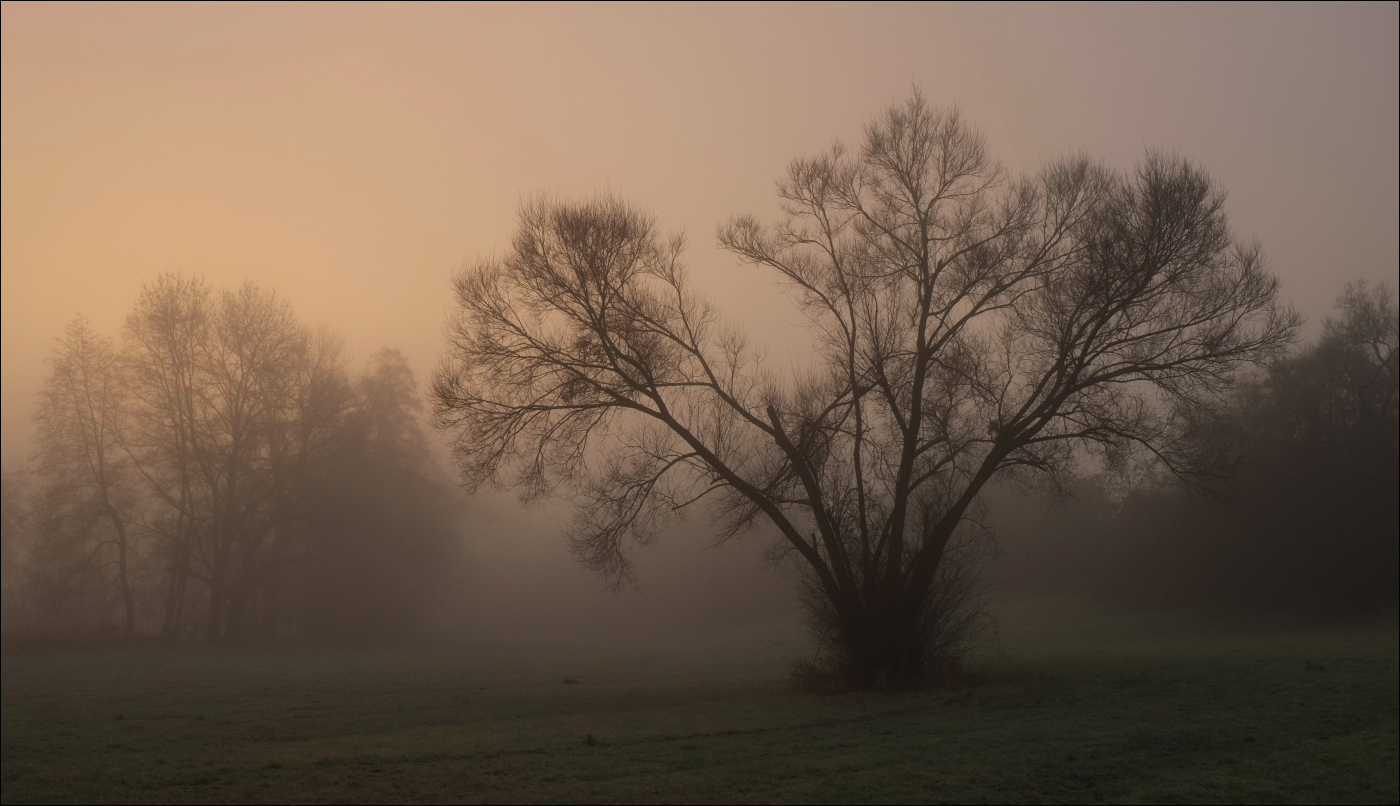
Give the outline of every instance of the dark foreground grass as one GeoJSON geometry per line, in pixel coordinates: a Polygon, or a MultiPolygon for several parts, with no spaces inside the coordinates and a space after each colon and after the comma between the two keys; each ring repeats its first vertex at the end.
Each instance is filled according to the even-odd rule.
{"type": "Polygon", "coordinates": [[[410,802],[459,801],[864,802],[1397,802],[1398,662],[1395,623],[1347,628],[1210,629],[1173,620],[1079,621],[1068,627],[1009,630],[998,652],[981,660],[989,682],[963,692],[824,696],[797,694],[786,685],[778,658],[756,661],[728,652],[429,647],[365,650],[289,648],[71,651],[6,649],[3,658],[3,802],[410,802]]]}

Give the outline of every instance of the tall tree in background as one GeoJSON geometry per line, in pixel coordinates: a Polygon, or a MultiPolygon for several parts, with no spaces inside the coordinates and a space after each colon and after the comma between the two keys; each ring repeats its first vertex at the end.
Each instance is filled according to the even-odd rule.
{"type": "Polygon", "coordinates": [[[37,464],[46,481],[45,499],[50,506],[50,523],[68,532],[78,562],[112,567],[123,607],[125,635],[129,638],[134,634],[136,617],[132,573],[135,549],[131,535],[134,510],[131,467],[122,447],[124,388],[117,353],[110,340],[95,333],[81,317],[67,327],[50,360],[50,373],[41,391],[38,415],[37,464]]]}
{"type": "Polygon", "coordinates": [[[1004,494],[999,531],[1010,567],[1002,566],[1006,576],[1040,594],[1094,596],[1114,605],[1303,613],[1334,617],[1393,610],[1400,587],[1400,425],[1399,318],[1395,290],[1351,283],[1314,342],[1275,357],[1234,394],[1225,408],[1199,431],[1204,454],[1230,458],[1231,473],[1210,482],[1211,495],[1200,495],[1162,474],[1149,474],[1125,488],[1105,478],[1078,479],[1074,502],[1054,504],[1004,494]]]}
{"type": "Polygon", "coordinates": [[[309,338],[305,348],[295,354],[296,360],[283,368],[288,374],[287,399],[278,408],[279,414],[268,422],[265,467],[267,487],[261,507],[263,515],[256,523],[258,538],[243,545],[243,573],[234,591],[229,633],[236,635],[244,630],[252,608],[259,633],[275,636],[281,628],[286,571],[304,555],[304,536],[299,519],[304,510],[304,478],[322,463],[335,461],[336,448],[351,425],[349,420],[357,405],[354,390],[345,373],[345,361],[340,341],[325,332],[309,338]]]}
{"type": "Polygon", "coordinates": [[[1278,362],[1270,385],[1285,423],[1274,423],[1283,436],[1305,439],[1341,448],[1367,464],[1389,471],[1393,481],[1400,465],[1400,315],[1393,289],[1353,282],[1336,302],[1336,314],[1326,320],[1319,343],[1292,359],[1278,362]]]}
{"type": "Polygon", "coordinates": [[[209,496],[210,521],[199,555],[208,571],[209,603],[206,632],[213,639],[241,628],[245,591],[251,583],[267,532],[265,504],[273,483],[270,446],[295,395],[289,387],[297,364],[304,360],[308,336],[285,303],[249,284],[236,291],[221,292],[212,311],[211,338],[205,343],[197,365],[200,372],[194,434],[197,463],[209,496]]]}
{"type": "Polygon", "coordinates": [[[144,288],[126,322],[125,356],[129,372],[132,401],[128,446],[147,485],[147,490],[165,506],[149,523],[161,538],[165,567],[164,598],[161,633],[167,640],[180,635],[187,608],[196,542],[209,526],[208,500],[201,475],[196,431],[204,393],[200,361],[211,335],[211,290],[200,280],[164,274],[144,288]]]}
{"type": "Polygon", "coordinates": [[[1150,154],[1133,175],[1121,176],[1082,159],[1058,162],[1032,179],[1011,179],[986,153],[984,140],[955,114],[931,109],[917,94],[868,125],[862,147],[795,161],[779,189],[784,218],[773,227],[743,216],[722,227],[719,242],[744,260],[778,273],[811,323],[819,367],[786,380],[761,368],[757,351],[687,284],[679,238],[663,240],[649,217],[615,200],[527,205],[507,256],[485,262],[458,278],[449,352],[434,381],[434,401],[468,485],[508,482],[534,498],[568,484],[582,498],[570,539],[581,558],[616,581],[628,577],[627,540],[653,540],[664,517],[705,497],[715,500],[726,537],[766,519],[810,575],[815,620],[842,671],[856,686],[895,685],[939,672],[947,614],[939,586],[947,548],[992,478],[1019,471],[1062,474],[1085,449],[1113,459],[1138,445],[1185,473],[1181,439],[1198,411],[1218,401],[1243,363],[1257,360],[1292,338],[1296,318],[1276,307],[1277,281],[1263,269],[1257,248],[1235,243],[1225,221],[1222,194],[1201,170],[1179,159],[1150,154]]]}
{"type": "Polygon", "coordinates": [[[26,480],[14,472],[6,470],[0,476],[0,628],[8,630],[12,624],[23,623],[21,611],[27,609],[28,602],[24,594],[26,587],[22,571],[26,570],[29,539],[26,480]]]}
{"type": "Polygon", "coordinates": [[[1225,490],[1224,519],[1214,516],[1221,532],[1213,578],[1206,581],[1215,597],[1257,606],[1349,611],[1393,608],[1397,591],[1397,533],[1400,529],[1400,342],[1400,318],[1393,290],[1353,283],[1345,291],[1315,344],[1275,362],[1265,378],[1239,398],[1234,411],[1217,425],[1218,438],[1241,454],[1243,466],[1225,490]]]}
{"type": "Polygon", "coordinates": [[[448,483],[429,451],[421,423],[422,404],[412,372],[400,351],[387,348],[374,355],[354,386],[353,400],[333,444],[315,461],[306,465],[293,499],[306,536],[300,548],[298,572],[306,632],[323,635],[402,635],[406,625],[420,625],[436,603],[433,598],[450,583],[459,517],[448,483]]]}

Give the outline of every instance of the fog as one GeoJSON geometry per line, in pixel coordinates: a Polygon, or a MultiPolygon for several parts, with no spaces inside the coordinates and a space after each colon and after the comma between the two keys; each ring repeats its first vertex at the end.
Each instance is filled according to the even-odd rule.
{"type": "Polygon", "coordinates": [[[678,646],[688,644],[736,646],[751,650],[760,643],[805,644],[805,617],[792,593],[792,570],[766,561],[763,555],[772,538],[761,534],[717,546],[707,520],[697,517],[670,532],[666,540],[638,552],[638,586],[612,591],[565,550],[558,531],[570,514],[553,507],[523,514],[512,496],[485,496],[473,500],[463,587],[447,593],[448,609],[434,625],[444,635],[491,642],[539,641],[553,644],[678,646]]]}
{"type": "Polygon", "coordinates": [[[0,6],[0,750],[5,802],[817,803],[1396,802],[1400,666],[1400,5],[1389,3],[5,3],[0,6]]]}
{"type": "MultiPolygon", "coordinates": [[[[1312,338],[1349,280],[1395,284],[1399,265],[1397,15],[1395,4],[1303,6],[784,5],[696,6],[54,5],[7,3],[3,10],[2,280],[3,464],[16,467],[33,451],[35,402],[55,340],[79,313],[99,332],[117,336],[144,283],[172,271],[227,289],[248,280],[288,301],[302,321],[342,337],[355,367],[384,346],[398,347],[421,382],[442,356],[452,277],[466,262],[507,248],[521,200],[610,192],[652,211],[663,229],[688,233],[687,261],[698,289],[765,346],[775,372],[807,360],[811,337],[774,279],[715,247],[715,227],[736,213],[775,214],[774,184],[792,158],[860,137],[862,124],[917,85],[934,105],[959,107],[1013,172],[1032,172],[1052,157],[1083,153],[1126,171],[1152,146],[1199,162],[1228,190],[1230,223],[1243,240],[1258,240],[1312,338]]],[[[559,533],[569,510],[557,502],[526,510],[506,491],[465,501],[462,587],[442,603],[440,629],[490,639],[606,640],[673,636],[744,627],[764,636],[801,628],[789,573],[761,559],[772,537],[763,530],[720,546],[699,516],[638,554],[639,586],[615,594],[573,558],[559,533]]]]}

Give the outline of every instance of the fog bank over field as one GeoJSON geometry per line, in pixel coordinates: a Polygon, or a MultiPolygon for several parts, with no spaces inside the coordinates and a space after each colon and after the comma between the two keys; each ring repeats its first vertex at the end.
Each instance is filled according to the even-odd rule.
{"type": "Polygon", "coordinates": [[[711,642],[748,646],[770,641],[788,645],[805,643],[805,617],[793,595],[793,567],[769,563],[764,556],[774,537],[764,529],[718,546],[706,520],[696,516],[666,532],[655,545],[636,550],[638,588],[626,585],[615,591],[568,553],[561,529],[570,515],[558,505],[522,512],[514,497],[484,494],[470,501],[464,584],[446,596],[444,609],[434,626],[444,635],[489,641],[593,644],[711,642]]]}
{"type": "MultiPolygon", "coordinates": [[[[1232,602],[1227,580],[1270,556],[1277,579],[1336,593],[1354,578],[1317,535],[1346,532],[1355,567],[1394,567],[1378,535],[1393,514],[1393,462],[1365,452],[1393,435],[1379,385],[1350,372],[1380,354],[1400,265],[1400,89],[1396,4],[1256,6],[672,5],[5,5],[3,9],[0,284],[6,525],[26,519],[22,556],[26,602],[64,628],[127,630],[196,638],[206,602],[230,600],[234,638],[255,624],[267,634],[362,636],[420,632],[490,642],[806,641],[796,564],[776,565],[764,555],[781,540],[770,520],[720,546],[703,506],[629,551],[637,584],[614,590],[569,549],[570,499],[525,507],[511,490],[459,493],[445,432],[429,427],[434,368],[449,367],[453,280],[475,261],[511,254],[522,210],[578,212],[570,203],[605,199],[648,247],[683,232],[690,291],[714,304],[716,327],[733,325],[752,336],[745,372],[785,384],[818,364],[817,333],[775,271],[748,264],[781,212],[774,190],[794,158],[821,153],[839,139],[858,153],[874,117],[899,108],[969,133],[965,153],[987,153],[1015,180],[1057,165],[1087,189],[1062,198],[1115,197],[1135,222],[1129,187],[1225,192],[1216,269],[1260,243],[1254,312],[1278,319],[1272,335],[1233,356],[1259,372],[1219,413],[1216,436],[1252,445],[1256,458],[1237,509],[1211,509],[1164,475],[1064,477],[1079,503],[993,485],[985,520],[1004,544],[984,543],[992,601],[1077,592],[1101,604],[1176,607],[1232,602]],[[132,350],[132,321],[149,287],[175,279],[285,319],[291,357],[272,370],[282,410],[260,422],[268,443],[206,465],[207,500],[192,492],[181,420],[141,413],[144,443],[107,442],[128,451],[121,484],[70,483],[76,461],[28,462],[44,442],[35,416],[59,365],[51,353],[84,317],[97,375],[132,350]],[[130,582],[111,583],[111,544],[96,511],[121,510],[133,528],[130,582]],[[1350,288],[1375,295],[1378,326],[1324,342],[1350,288]],[[247,524],[237,524],[233,475],[263,460],[247,524]],[[1327,466],[1357,473],[1329,487],[1304,469],[1327,466]],[[190,540],[234,548],[190,565],[190,540]],[[374,423],[388,410],[402,432],[386,440],[374,423]],[[1289,551],[1272,551],[1271,533],[1288,532],[1289,551]],[[1292,308],[1305,316],[1291,354],[1292,308]],[[1334,577],[1319,587],[1307,575],[1325,566],[1334,577]],[[1167,525],[1193,538],[1176,547],[1167,525]],[[1281,448],[1273,434],[1303,434],[1281,448]]],[[[210,301],[209,380],[231,365],[242,316],[210,301]]],[[[1001,417],[976,415],[962,424],[968,444],[999,439],[1001,417]]],[[[211,415],[204,445],[222,448],[236,429],[211,415]]],[[[1393,582],[1384,578],[1340,610],[1362,612],[1393,582]]],[[[1254,579],[1272,607],[1293,589],[1254,579]]],[[[1219,271],[1192,287],[1235,291],[1219,271]]],[[[999,176],[989,161],[966,176],[999,176]]],[[[1176,288],[1176,302],[1205,297],[1176,288]]]]}

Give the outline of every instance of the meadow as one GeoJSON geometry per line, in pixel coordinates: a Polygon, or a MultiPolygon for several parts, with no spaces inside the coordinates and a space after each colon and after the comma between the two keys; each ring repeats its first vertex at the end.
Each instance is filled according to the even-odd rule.
{"type": "Polygon", "coordinates": [[[1181,615],[1079,615],[1009,623],[974,661],[985,682],[958,691],[824,695],[795,691],[787,675],[800,643],[789,633],[637,647],[467,645],[70,648],[6,646],[3,656],[3,802],[1291,802],[1396,802],[1400,661],[1395,619],[1344,626],[1208,623],[1181,615]]]}

